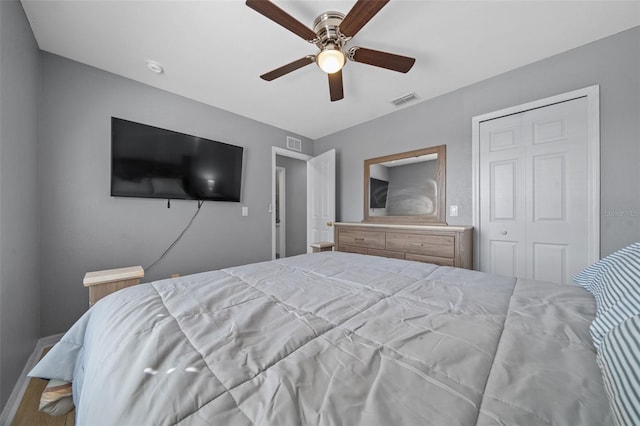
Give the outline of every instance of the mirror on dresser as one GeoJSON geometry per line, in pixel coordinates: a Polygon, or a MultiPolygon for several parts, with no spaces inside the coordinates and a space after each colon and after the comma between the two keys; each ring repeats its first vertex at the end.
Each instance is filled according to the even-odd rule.
{"type": "Polygon", "coordinates": [[[431,147],[364,160],[364,222],[381,223],[446,225],[445,205],[446,165],[446,145],[431,147]]]}

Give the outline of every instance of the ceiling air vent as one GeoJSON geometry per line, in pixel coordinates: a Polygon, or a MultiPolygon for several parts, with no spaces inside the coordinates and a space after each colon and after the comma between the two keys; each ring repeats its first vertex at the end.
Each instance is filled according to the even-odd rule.
{"type": "Polygon", "coordinates": [[[293,137],[287,136],[286,141],[286,148],[294,151],[301,152],[301,140],[293,137]]]}
{"type": "Polygon", "coordinates": [[[399,106],[415,101],[419,99],[418,95],[414,92],[413,92],[409,94],[392,100],[391,102],[395,107],[399,106]]]}

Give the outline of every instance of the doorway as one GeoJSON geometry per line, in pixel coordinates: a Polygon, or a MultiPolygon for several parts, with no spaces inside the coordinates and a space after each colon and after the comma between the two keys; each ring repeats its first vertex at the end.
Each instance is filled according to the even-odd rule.
{"type": "Polygon", "coordinates": [[[312,157],[308,155],[278,147],[272,147],[272,203],[270,207],[271,214],[272,242],[272,259],[287,257],[306,252],[307,227],[306,223],[307,217],[307,163],[312,157]]]}
{"type": "Polygon", "coordinates": [[[599,258],[599,139],[598,86],[587,88],[473,118],[474,212],[474,225],[477,230],[474,247],[475,267],[482,271],[507,276],[557,282],[568,283],[575,274],[599,258]]]}
{"type": "Polygon", "coordinates": [[[307,165],[306,161],[281,155],[276,155],[276,192],[275,215],[276,237],[276,259],[306,253],[307,234],[307,165]]]}
{"type": "Polygon", "coordinates": [[[333,242],[333,225],[335,221],[335,173],[336,151],[333,149],[313,157],[308,155],[278,147],[272,147],[272,166],[271,170],[272,192],[272,201],[269,208],[272,218],[271,222],[272,236],[272,259],[276,259],[277,254],[287,256],[312,252],[311,243],[318,242],[333,242]],[[283,194],[287,201],[279,206],[283,209],[276,211],[276,193],[278,177],[277,166],[285,169],[285,180],[283,194]],[[282,254],[278,252],[280,244],[277,238],[282,234],[276,230],[276,218],[284,214],[287,225],[284,231],[285,237],[286,252],[282,254]],[[301,223],[306,224],[303,232],[301,223]],[[305,249],[301,249],[303,240],[305,249]]]}
{"type": "Polygon", "coordinates": [[[286,257],[286,168],[282,167],[276,167],[276,179],[275,212],[276,251],[275,257],[276,259],[286,257]]]}

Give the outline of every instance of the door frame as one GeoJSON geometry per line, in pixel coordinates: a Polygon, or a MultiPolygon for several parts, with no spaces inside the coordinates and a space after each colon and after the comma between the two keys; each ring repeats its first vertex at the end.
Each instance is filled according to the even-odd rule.
{"type": "Polygon", "coordinates": [[[480,124],[486,121],[580,98],[586,97],[587,103],[587,143],[588,147],[587,170],[588,177],[587,188],[587,200],[589,208],[586,213],[590,225],[587,235],[587,256],[590,263],[597,261],[600,257],[600,121],[599,84],[537,100],[523,104],[472,117],[472,214],[474,230],[474,269],[479,270],[480,264],[480,239],[481,235],[480,216],[480,124]]]}
{"type": "Polygon", "coordinates": [[[313,157],[309,155],[293,151],[283,148],[272,146],[272,155],[271,178],[271,203],[269,207],[269,210],[271,214],[271,235],[272,243],[271,258],[276,259],[276,229],[275,216],[276,212],[275,207],[276,183],[276,156],[279,155],[305,161],[306,163],[313,157]]]}

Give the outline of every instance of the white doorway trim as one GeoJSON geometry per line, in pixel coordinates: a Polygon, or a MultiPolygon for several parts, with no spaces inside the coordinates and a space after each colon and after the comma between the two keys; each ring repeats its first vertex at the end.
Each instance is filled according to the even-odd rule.
{"type": "Polygon", "coordinates": [[[599,84],[516,106],[472,117],[472,199],[474,235],[474,269],[478,269],[480,264],[480,151],[480,124],[485,121],[490,120],[579,98],[587,97],[588,152],[587,166],[588,174],[588,211],[586,212],[590,226],[587,237],[587,250],[589,262],[593,263],[600,258],[600,119],[599,96],[599,84]]]}
{"type": "Polygon", "coordinates": [[[313,156],[308,155],[282,148],[278,147],[272,147],[271,185],[271,206],[270,204],[271,219],[272,252],[272,259],[276,259],[276,228],[275,217],[276,213],[275,209],[276,183],[276,156],[279,155],[305,161],[309,161],[313,156]]]}

